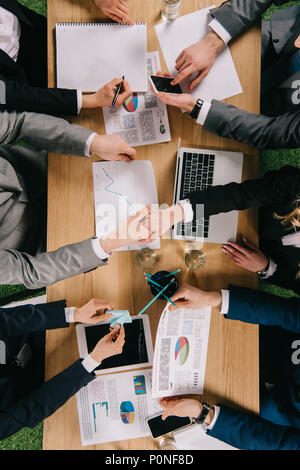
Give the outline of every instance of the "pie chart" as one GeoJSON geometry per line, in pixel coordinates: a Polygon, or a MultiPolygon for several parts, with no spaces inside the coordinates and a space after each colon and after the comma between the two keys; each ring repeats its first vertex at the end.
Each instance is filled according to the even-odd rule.
{"type": "Polygon", "coordinates": [[[121,419],[124,424],[129,424],[133,423],[135,418],[134,407],[131,401],[125,401],[121,403],[120,408],[120,415],[121,419]]]}
{"type": "Polygon", "coordinates": [[[176,343],[175,348],[175,360],[177,360],[181,366],[185,363],[188,357],[189,353],[189,343],[187,338],[185,337],[179,337],[176,343]]]}
{"type": "Polygon", "coordinates": [[[138,97],[137,93],[133,93],[129,98],[127,98],[123,104],[124,109],[128,112],[135,112],[138,106],[138,97]]]}

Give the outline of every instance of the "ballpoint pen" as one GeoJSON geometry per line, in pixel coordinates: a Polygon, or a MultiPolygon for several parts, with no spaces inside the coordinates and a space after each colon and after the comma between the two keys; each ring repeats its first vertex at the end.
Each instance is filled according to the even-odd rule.
{"type": "Polygon", "coordinates": [[[151,306],[154,302],[171,284],[175,282],[175,278],[174,278],[156,295],[139,313],[140,316],[145,310],[151,306]]]}
{"type": "Polygon", "coordinates": [[[121,87],[122,87],[125,76],[122,76],[122,82],[119,83],[121,84],[119,84],[117,89],[115,93],[114,99],[113,99],[111,107],[112,105],[112,108],[115,104],[121,89],[121,87]]]}
{"type": "MultiPolygon", "coordinates": [[[[159,288],[162,289],[162,286],[151,279],[152,278],[146,277],[147,280],[154,285],[159,288]]],[[[176,305],[167,295],[163,293],[162,295],[164,296],[166,300],[172,304],[173,306],[177,306],[176,305]]]]}

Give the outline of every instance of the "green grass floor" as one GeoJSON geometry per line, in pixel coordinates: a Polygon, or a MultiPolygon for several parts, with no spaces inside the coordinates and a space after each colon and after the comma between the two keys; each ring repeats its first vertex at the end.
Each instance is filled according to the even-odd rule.
{"type": "MultiPolygon", "coordinates": [[[[33,429],[29,429],[25,428],[13,436],[0,442],[0,450],[42,450],[43,427],[42,423],[33,429]]],[[[269,170],[281,168],[283,166],[289,164],[300,168],[299,150],[280,150],[276,151],[265,151],[261,152],[260,167],[261,174],[262,174],[269,170]]],[[[19,2],[41,14],[46,16],[47,12],[47,4],[46,0],[19,0],[19,2]]],[[[293,295],[293,292],[262,282],[260,284],[260,289],[267,291],[274,294],[289,297],[293,295]]],[[[23,289],[23,286],[0,286],[0,298],[23,289]]],[[[270,15],[277,8],[273,5],[264,16],[265,19],[269,19],[270,15]]],[[[297,4],[297,1],[292,1],[281,8],[297,4]]],[[[88,1],[92,0],[84,0],[88,1]]]]}

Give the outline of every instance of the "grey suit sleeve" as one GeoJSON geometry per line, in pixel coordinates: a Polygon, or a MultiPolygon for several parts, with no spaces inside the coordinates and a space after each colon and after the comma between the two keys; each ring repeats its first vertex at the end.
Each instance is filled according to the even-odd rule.
{"type": "Polygon", "coordinates": [[[39,288],[50,285],[64,279],[69,278],[94,269],[107,263],[107,260],[102,260],[95,255],[90,239],[84,241],[62,247],[52,252],[44,252],[34,256],[14,250],[0,250],[0,284],[22,284],[31,289],[39,288]]]}
{"type": "Polygon", "coordinates": [[[84,156],[85,145],[92,131],[77,125],[71,124],[64,119],[42,114],[26,112],[19,113],[14,111],[10,112],[3,110],[0,114],[0,144],[12,144],[17,143],[23,140],[32,147],[38,150],[45,150],[49,152],[75,155],[84,156]]]}
{"type": "Polygon", "coordinates": [[[225,103],[219,102],[214,100],[204,123],[203,128],[220,136],[229,138],[252,145],[260,149],[299,148],[300,144],[300,111],[287,113],[277,117],[270,117],[247,112],[225,103]]]}
{"type": "Polygon", "coordinates": [[[263,13],[274,3],[280,4],[285,3],[285,0],[262,0],[231,0],[224,2],[220,7],[210,11],[212,17],[216,19],[226,30],[230,34],[233,39],[252,26],[253,23],[260,18],[263,13]]]}

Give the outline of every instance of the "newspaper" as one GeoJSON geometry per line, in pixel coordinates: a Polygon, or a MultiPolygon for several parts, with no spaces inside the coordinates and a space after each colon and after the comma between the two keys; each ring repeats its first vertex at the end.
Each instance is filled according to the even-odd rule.
{"type": "Polygon", "coordinates": [[[102,443],[149,436],[150,432],[147,423],[147,418],[160,412],[163,409],[158,405],[157,400],[151,398],[151,393],[152,369],[146,369],[137,371],[114,374],[98,377],[80,390],[76,395],[81,438],[83,446],[99,444],[102,443]]]}
{"type": "Polygon", "coordinates": [[[209,307],[197,310],[180,309],[170,312],[168,304],[162,313],[159,324],[156,339],[153,363],[152,390],[152,397],[154,398],[184,394],[203,394],[209,333],[211,312],[211,308],[209,307]]]}
{"type": "MultiPolygon", "coordinates": [[[[149,80],[147,93],[133,93],[125,102],[122,106],[116,107],[103,107],[103,111],[106,133],[120,135],[130,146],[140,146],[166,142],[171,140],[167,109],[166,105],[161,102],[151,91],[149,80]]],[[[158,51],[147,53],[147,74],[155,74],[161,70],[158,51]]]]}

